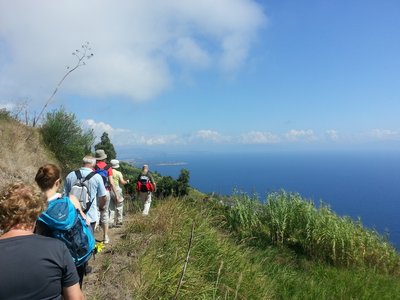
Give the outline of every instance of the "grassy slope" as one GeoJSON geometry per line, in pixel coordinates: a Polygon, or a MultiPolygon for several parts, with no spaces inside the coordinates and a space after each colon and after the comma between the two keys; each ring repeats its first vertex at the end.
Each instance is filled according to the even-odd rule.
{"type": "Polygon", "coordinates": [[[179,299],[399,299],[400,283],[398,277],[379,274],[370,269],[354,269],[338,268],[299,257],[287,248],[268,247],[264,249],[252,248],[238,243],[222,227],[225,219],[221,216],[215,216],[210,205],[173,199],[159,203],[147,218],[137,214],[133,215],[130,221],[124,229],[123,237],[120,242],[107,253],[100,254],[102,257],[97,292],[88,296],[88,299],[122,298],[131,297],[135,299],[172,299],[176,292],[188,249],[188,244],[192,226],[194,223],[194,236],[189,259],[182,286],[178,293],[179,299]],[[109,287],[110,277],[120,288],[120,294],[114,290],[112,295],[109,287]],[[109,266],[114,262],[120,265],[116,269],[109,266]]]}
{"type": "Polygon", "coordinates": [[[46,163],[56,163],[54,156],[41,144],[39,132],[36,129],[24,126],[24,125],[16,121],[9,119],[0,118],[0,139],[1,143],[0,152],[0,189],[9,183],[19,180],[34,184],[34,177],[39,167],[46,163]]]}
{"type": "MultiPolygon", "coordinates": [[[[178,295],[180,299],[400,299],[400,282],[398,277],[379,274],[370,269],[362,270],[338,268],[297,257],[293,252],[283,247],[249,248],[244,243],[238,244],[230,234],[223,229],[224,217],[216,215],[210,206],[200,203],[172,200],[160,202],[147,219],[138,214],[131,215],[131,220],[123,230],[123,237],[118,244],[99,254],[95,264],[98,264],[98,276],[87,299],[171,299],[176,291],[186,256],[192,226],[194,222],[194,237],[189,260],[183,283],[178,295]]],[[[34,176],[38,168],[45,163],[56,162],[54,158],[41,144],[38,132],[13,121],[0,119],[0,188],[11,182],[19,180],[33,183],[34,176]]]]}

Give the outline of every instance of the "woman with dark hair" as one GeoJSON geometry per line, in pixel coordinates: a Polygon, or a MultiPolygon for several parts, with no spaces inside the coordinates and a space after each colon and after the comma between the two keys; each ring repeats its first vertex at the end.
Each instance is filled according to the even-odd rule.
{"type": "Polygon", "coordinates": [[[33,233],[35,222],[46,206],[46,201],[36,187],[19,183],[8,186],[0,195],[0,228],[4,233],[0,237],[0,264],[1,268],[0,277],[0,299],[61,299],[61,295],[66,299],[84,299],[79,286],[79,278],[73,260],[66,246],[60,240],[37,235],[33,233]]]}
{"type": "MultiPolygon", "coordinates": [[[[58,192],[61,186],[62,181],[61,178],[61,171],[56,165],[52,164],[46,164],[38,169],[35,179],[36,182],[46,197],[48,202],[52,200],[56,199],[62,196],[62,194],[58,192]]],[[[86,220],[86,216],[83,212],[80,205],[79,200],[75,196],[71,195],[69,197],[71,201],[74,205],[76,209],[80,212],[81,216],[86,220]]]]}
{"type": "MultiPolygon", "coordinates": [[[[35,181],[41,189],[48,203],[63,196],[58,191],[61,185],[61,171],[56,165],[52,164],[47,164],[39,168],[35,177],[35,181]]],[[[35,233],[46,236],[51,237],[53,232],[47,225],[40,220],[37,220],[36,226],[35,233]]],[[[90,227],[90,223],[87,220],[86,216],[83,212],[80,205],[79,201],[74,195],[69,195],[68,198],[76,209],[78,210],[84,220],[86,220],[86,225],[90,227]]],[[[79,281],[80,287],[82,287],[83,279],[86,272],[86,262],[85,264],[78,266],[77,269],[79,277],[79,281]]]]}

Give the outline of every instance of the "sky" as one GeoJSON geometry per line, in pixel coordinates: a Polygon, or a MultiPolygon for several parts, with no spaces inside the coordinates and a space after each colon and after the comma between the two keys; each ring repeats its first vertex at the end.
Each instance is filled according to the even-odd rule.
{"type": "Polygon", "coordinates": [[[396,0],[335,0],[263,0],[206,0],[102,1],[0,0],[0,107],[14,112],[27,111],[30,116],[38,114],[63,77],[76,66],[78,59],[86,49],[84,64],[67,75],[45,112],[50,112],[62,107],[75,115],[84,128],[93,129],[98,138],[106,131],[117,148],[172,149],[267,150],[336,149],[400,149],[400,2],[396,0]]]}

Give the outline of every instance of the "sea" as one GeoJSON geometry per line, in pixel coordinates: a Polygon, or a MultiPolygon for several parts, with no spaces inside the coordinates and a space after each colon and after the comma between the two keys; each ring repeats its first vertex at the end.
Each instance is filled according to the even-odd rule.
{"type": "Polygon", "coordinates": [[[181,169],[187,169],[190,173],[190,185],[203,192],[231,195],[236,191],[258,196],[261,201],[265,200],[267,193],[283,190],[290,192],[297,192],[304,198],[311,200],[318,206],[321,201],[329,205],[334,212],[341,216],[349,216],[355,220],[361,220],[364,226],[373,229],[386,236],[395,247],[400,251],[400,153],[395,151],[382,151],[300,152],[287,152],[225,153],[197,152],[173,154],[152,154],[146,157],[132,158],[133,163],[139,166],[143,163],[149,163],[151,171],[156,171],[162,175],[178,178],[181,169]]]}

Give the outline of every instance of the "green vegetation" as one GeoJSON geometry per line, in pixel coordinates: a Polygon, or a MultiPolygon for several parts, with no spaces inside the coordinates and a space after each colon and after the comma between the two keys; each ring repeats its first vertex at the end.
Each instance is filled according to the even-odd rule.
{"type": "Polygon", "coordinates": [[[6,109],[2,108],[4,109],[0,109],[0,120],[13,121],[17,120],[16,119],[12,114],[11,112],[6,109]]]}
{"type": "Polygon", "coordinates": [[[245,195],[234,196],[235,204],[230,208],[225,208],[225,213],[227,220],[227,227],[233,230],[240,239],[246,238],[251,239],[251,244],[261,248],[271,245],[284,246],[293,249],[298,253],[312,259],[340,267],[368,267],[383,273],[400,275],[400,258],[394,247],[374,230],[367,229],[362,226],[361,221],[355,222],[350,217],[339,217],[327,206],[323,204],[317,209],[311,201],[304,201],[299,195],[282,191],[268,195],[266,203],[262,203],[245,195]]]}
{"type": "MultiPolygon", "coordinates": [[[[373,230],[364,228],[361,222],[338,216],[326,205],[322,204],[318,207],[296,194],[283,192],[271,193],[264,202],[254,196],[236,194],[232,197],[204,194],[189,187],[189,171],[183,169],[178,179],[154,173],[158,186],[150,216],[144,217],[139,212],[139,203],[126,197],[125,208],[132,216],[124,228],[123,237],[119,243],[108,248],[96,257],[100,261],[97,280],[87,299],[173,299],[176,294],[178,299],[399,299],[400,283],[400,256],[386,239],[373,230]]],[[[0,111],[1,132],[3,145],[0,157],[0,176],[4,182],[19,180],[32,181],[39,165],[56,160],[42,148],[39,130],[25,126],[16,120],[6,111],[0,111]]],[[[94,134],[83,132],[73,115],[61,110],[49,113],[40,131],[45,145],[50,148],[62,164],[65,171],[78,165],[85,154],[90,153],[94,134]]],[[[135,181],[140,170],[121,161],[121,170],[125,178],[134,179],[128,186],[134,193],[135,181]]]]}
{"type": "MultiPolygon", "coordinates": [[[[153,193],[157,199],[163,199],[174,196],[179,197],[183,197],[189,194],[190,189],[189,180],[190,176],[190,172],[186,169],[182,169],[177,180],[170,176],[162,176],[156,172],[152,173],[154,178],[156,182],[157,190],[153,193]]],[[[125,162],[120,162],[120,169],[123,174],[125,179],[130,179],[131,182],[125,186],[129,193],[135,193],[136,185],[136,181],[141,171],[141,169],[136,168],[125,162]]]]}
{"type": "Polygon", "coordinates": [[[95,150],[102,149],[104,150],[107,155],[107,161],[111,161],[111,160],[116,158],[117,156],[114,146],[111,142],[107,132],[103,132],[103,133],[100,139],[100,142],[94,146],[95,150]]]}
{"type": "Polygon", "coordinates": [[[75,116],[75,114],[66,112],[63,108],[47,113],[44,123],[41,128],[41,131],[44,143],[49,150],[53,152],[57,159],[60,163],[63,170],[66,173],[80,166],[83,158],[87,153],[91,153],[91,149],[94,138],[93,131],[84,131],[81,127],[75,116]]]}
{"type": "MultiPolygon", "coordinates": [[[[396,272],[389,273],[377,267],[359,266],[335,266],[331,259],[327,262],[302,254],[303,250],[293,247],[288,234],[274,240],[275,232],[268,229],[269,225],[263,224],[263,220],[252,222],[253,214],[245,211],[253,204],[246,203],[240,208],[242,217],[227,216],[227,212],[232,209],[239,211],[235,206],[228,206],[212,201],[204,202],[202,194],[191,194],[186,198],[179,200],[175,198],[165,201],[160,201],[147,218],[138,214],[134,216],[125,228],[122,239],[104,259],[109,262],[109,254],[116,266],[99,272],[99,287],[92,299],[123,298],[146,299],[173,299],[178,290],[178,299],[397,299],[400,288],[400,282],[396,272]],[[106,285],[111,277],[119,283],[123,291],[112,290],[106,285]],[[263,234],[251,235],[253,225],[263,229],[263,234]],[[246,229],[242,235],[248,236],[244,239],[237,239],[243,224],[246,229]],[[188,253],[187,268],[183,274],[184,266],[188,253]],[[233,228],[233,223],[236,227],[234,235],[228,228],[233,228]],[[182,287],[178,288],[183,273],[182,287]],[[262,235],[266,240],[259,242],[262,235]],[[188,199],[199,196],[197,200],[188,199]],[[193,227],[193,239],[190,240],[193,227]]],[[[279,202],[284,197],[295,197],[295,195],[281,193],[273,196],[279,202]]],[[[291,200],[286,205],[298,204],[291,200]]],[[[243,196],[239,196],[238,202],[243,201],[243,196]]],[[[245,202],[254,199],[246,198],[245,202]]],[[[282,233],[281,228],[275,231],[282,233]]]]}

